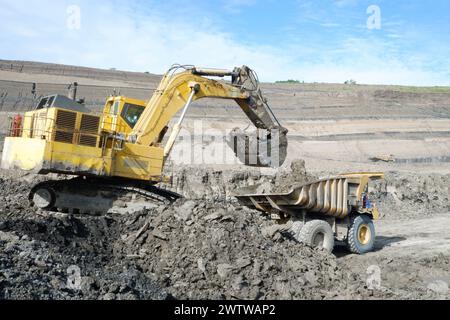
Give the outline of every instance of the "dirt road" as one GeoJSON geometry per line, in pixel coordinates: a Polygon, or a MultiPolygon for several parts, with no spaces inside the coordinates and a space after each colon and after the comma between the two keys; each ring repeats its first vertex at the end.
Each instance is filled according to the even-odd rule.
{"type": "Polygon", "coordinates": [[[449,230],[450,222],[450,213],[411,220],[381,220],[376,223],[377,233],[376,250],[363,256],[351,255],[338,248],[336,254],[339,258],[338,261],[345,267],[351,268],[352,271],[362,275],[366,275],[369,285],[371,280],[376,280],[373,284],[380,289],[409,299],[426,298],[450,298],[450,234],[449,230]]]}
{"type": "Polygon", "coordinates": [[[376,251],[364,257],[369,260],[373,257],[406,257],[413,258],[420,257],[422,258],[434,256],[441,253],[447,255],[450,251],[450,211],[449,213],[430,217],[416,219],[408,221],[396,220],[390,220],[380,221],[376,223],[379,234],[376,246],[376,251]]]}

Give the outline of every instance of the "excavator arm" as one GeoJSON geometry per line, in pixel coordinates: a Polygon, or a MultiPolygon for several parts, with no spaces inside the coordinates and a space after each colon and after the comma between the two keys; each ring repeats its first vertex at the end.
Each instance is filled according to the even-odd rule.
{"type": "Polygon", "coordinates": [[[227,140],[238,158],[247,165],[262,167],[276,167],[282,165],[286,157],[287,141],[287,130],[281,126],[262,95],[257,78],[254,72],[249,67],[236,68],[232,71],[211,69],[198,69],[194,67],[186,68],[181,72],[177,72],[180,66],[171,69],[163,78],[158,88],[151,99],[129,137],[132,142],[143,145],[154,145],[160,142],[162,136],[173,117],[183,109],[179,122],[174,126],[170,137],[165,147],[165,158],[169,155],[181,127],[182,122],[191,103],[204,97],[234,100],[258,130],[254,135],[248,135],[239,129],[235,129],[227,140]],[[206,78],[210,76],[223,77],[231,76],[231,83],[206,78]]]}

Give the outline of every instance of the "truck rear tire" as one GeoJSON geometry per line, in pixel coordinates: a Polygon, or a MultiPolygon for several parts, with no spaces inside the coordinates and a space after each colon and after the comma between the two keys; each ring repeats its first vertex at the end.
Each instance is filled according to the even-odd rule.
{"type": "Polygon", "coordinates": [[[358,215],[351,218],[351,223],[349,227],[347,241],[348,248],[352,253],[359,254],[364,254],[373,251],[375,243],[376,234],[375,229],[373,222],[371,218],[365,215],[358,215]]]}
{"type": "Polygon", "coordinates": [[[332,252],[334,248],[334,233],[329,223],[325,221],[321,220],[314,220],[306,223],[300,231],[299,235],[297,240],[302,243],[311,247],[320,247],[328,251],[328,252],[332,252]]]}

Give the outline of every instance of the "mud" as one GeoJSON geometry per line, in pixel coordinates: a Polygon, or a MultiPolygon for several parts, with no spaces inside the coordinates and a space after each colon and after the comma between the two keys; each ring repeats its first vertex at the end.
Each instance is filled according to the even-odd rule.
{"type": "MultiPolygon", "coordinates": [[[[395,173],[387,174],[387,183],[375,185],[373,193],[386,216],[380,228],[392,227],[377,239],[377,251],[362,257],[348,254],[343,248],[339,248],[332,254],[302,246],[291,237],[288,225],[278,225],[260,213],[238,205],[231,195],[241,186],[251,185],[259,191],[284,191],[293,185],[318,178],[307,174],[302,161],[295,161],[291,167],[272,174],[264,174],[260,171],[217,170],[196,168],[180,168],[175,177],[173,187],[186,196],[172,205],[158,205],[148,209],[135,209],[130,203],[121,214],[110,214],[98,217],[41,212],[29,207],[26,198],[31,185],[42,178],[30,175],[20,176],[14,173],[0,172],[0,299],[340,299],[344,298],[355,299],[436,299],[448,297],[449,256],[445,246],[436,251],[428,250],[429,255],[399,255],[399,251],[407,252],[408,239],[418,244],[412,233],[393,228],[396,218],[417,217],[421,211],[431,217],[440,210],[445,211],[448,200],[445,195],[449,177],[436,175],[421,176],[395,173]],[[383,285],[372,287],[367,282],[367,270],[372,265],[379,266],[383,285]]],[[[448,214],[441,219],[448,221],[448,214]]],[[[443,226],[441,220],[435,225],[443,226]]]]}

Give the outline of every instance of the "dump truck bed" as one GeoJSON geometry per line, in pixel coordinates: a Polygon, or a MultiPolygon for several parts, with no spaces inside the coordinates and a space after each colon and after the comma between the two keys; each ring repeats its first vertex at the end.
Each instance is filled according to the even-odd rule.
{"type": "Polygon", "coordinates": [[[240,203],[248,207],[268,213],[273,213],[282,212],[290,214],[295,214],[303,212],[316,213],[341,219],[347,217],[354,209],[358,210],[363,209],[364,205],[363,194],[366,191],[369,181],[384,178],[384,173],[350,173],[340,175],[335,177],[323,179],[302,185],[293,187],[290,192],[285,193],[263,194],[255,194],[247,193],[242,189],[236,197],[240,203]]]}

